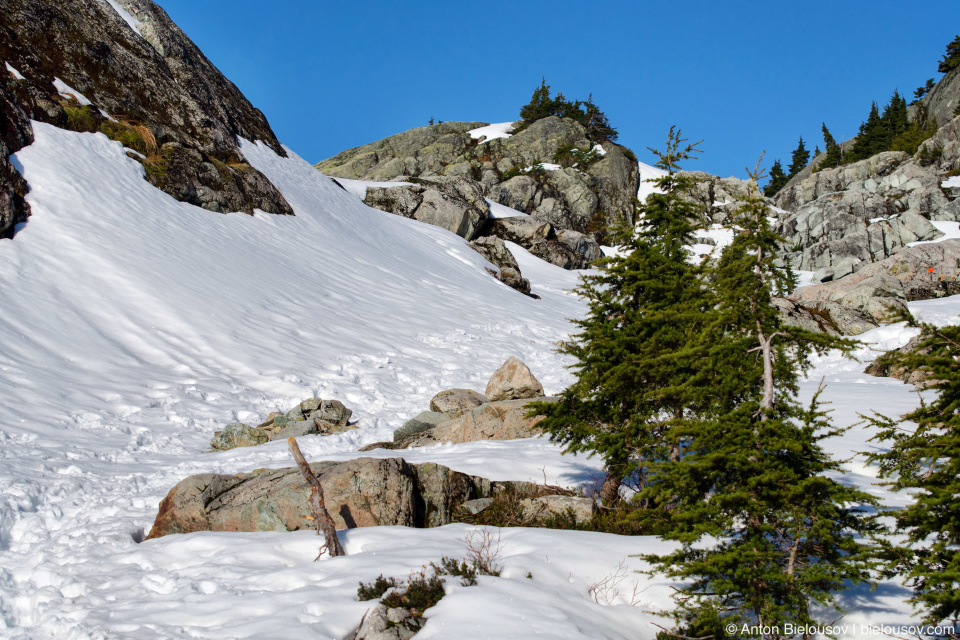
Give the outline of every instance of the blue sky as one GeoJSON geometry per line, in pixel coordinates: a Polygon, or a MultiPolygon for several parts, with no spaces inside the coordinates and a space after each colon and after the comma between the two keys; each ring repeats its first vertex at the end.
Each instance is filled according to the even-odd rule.
{"type": "Polygon", "coordinates": [[[947,43],[960,31],[960,3],[955,0],[898,1],[712,2],[564,2],[345,2],[234,0],[229,1],[156,0],[209,57],[266,115],[281,141],[310,162],[436,120],[512,121],[542,78],[571,99],[585,99],[589,93],[621,134],[619,141],[635,150],[642,161],[653,162],[646,146],[661,147],[671,124],[693,139],[704,139],[702,157],[685,168],[741,177],[766,149],[766,167],[779,157],[786,166],[801,134],[812,148],[821,141],[820,126],[824,120],[837,140],[854,136],[873,99],[885,104],[895,88],[911,99],[913,90],[929,78],[940,79],[935,69],[947,43]]]}

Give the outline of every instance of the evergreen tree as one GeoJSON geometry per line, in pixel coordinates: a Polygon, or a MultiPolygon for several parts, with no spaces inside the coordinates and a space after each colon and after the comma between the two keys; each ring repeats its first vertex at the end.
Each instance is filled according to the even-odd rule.
{"type": "Polygon", "coordinates": [[[938,71],[942,73],[946,73],[960,66],[960,36],[956,36],[946,47],[946,53],[943,57],[938,66],[938,71]]]}
{"type": "Polygon", "coordinates": [[[890,446],[890,451],[870,455],[871,459],[880,464],[881,476],[896,478],[890,483],[895,490],[913,489],[915,500],[906,508],[893,512],[898,533],[905,534],[908,542],[905,546],[888,545],[886,551],[890,575],[902,574],[915,591],[911,602],[923,612],[925,623],[932,624],[960,619],[960,365],[960,326],[938,327],[920,323],[907,313],[905,318],[911,326],[921,328],[922,343],[916,351],[899,357],[897,363],[911,370],[920,369],[926,372],[937,398],[897,421],[878,415],[869,420],[882,429],[874,439],[890,446]],[[903,419],[915,423],[917,428],[905,427],[903,419]]]}
{"type": "Polygon", "coordinates": [[[781,163],[779,159],[777,159],[772,166],[770,173],[770,179],[764,190],[764,195],[768,197],[772,197],[777,193],[785,186],[789,179],[783,171],[781,163]]]}
{"type": "MultiPolygon", "coordinates": [[[[638,225],[620,230],[617,240],[618,255],[601,260],[597,273],[584,276],[576,292],[587,301],[589,309],[585,320],[575,321],[581,331],[560,349],[575,358],[575,382],[561,393],[557,404],[538,403],[533,410],[546,417],[537,425],[569,451],[601,455],[615,488],[621,478],[632,477],[648,488],[653,480],[649,472],[651,461],[679,457],[679,444],[670,434],[672,428],[711,393],[708,388],[689,385],[699,375],[694,366],[693,341],[700,332],[710,304],[701,276],[702,268],[688,259],[698,216],[693,204],[681,197],[691,186],[690,179],[678,174],[679,164],[699,151],[671,127],[665,152],[654,152],[659,158],[657,165],[668,173],[654,182],[660,190],[638,206],[638,225]]],[[[658,504],[656,496],[647,495],[646,506],[658,504]]]]}
{"type": "Polygon", "coordinates": [[[854,162],[871,157],[884,150],[882,141],[884,136],[878,108],[876,102],[873,102],[867,121],[861,124],[857,138],[845,162],[854,162]]]}
{"type": "Polygon", "coordinates": [[[545,78],[542,78],[541,85],[534,91],[530,102],[522,107],[519,114],[522,120],[528,124],[532,123],[540,119],[554,114],[557,104],[551,97],[549,85],[545,85],[545,78]]]}
{"type": "Polygon", "coordinates": [[[822,123],[822,132],[825,145],[825,149],[826,157],[819,167],[826,168],[839,167],[842,162],[842,151],[840,145],[838,145],[826,126],[825,123],[822,123]]]}
{"type": "MultiPolygon", "coordinates": [[[[706,367],[713,400],[712,410],[678,426],[674,432],[685,444],[681,461],[655,464],[660,499],[670,501],[672,530],[664,537],[681,542],[680,550],[663,556],[644,556],[658,571],[681,580],[676,597],[684,635],[723,637],[725,625],[736,623],[768,625],[815,624],[813,605],[834,605],[833,593],[845,587],[847,581],[867,581],[870,565],[854,535],[872,527],[853,504],[875,504],[869,495],[825,476],[843,472],[819,444],[822,439],[838,433],[815,400],[806,411],[797,402],[797,384],[812,352],[831,347],[850,349],[852,343],[784,325],[771,300],[794,286],[794,274],[774,267],[779,238],[769,227],[767,208],[757,189],[758,170],[751,174],[755,192],[738,211],[738,225],[742,230],[722,253],[711,282],[719,298],[706,341],[712,345],[706,367]]],[[[770,635],[738,629],[737,636],[770,635]]]]}
{"type": "MultiPolygon", "coordinates": [[[[598,143],[605,140],[616,141],[618,134],[617,130],[610,125],[606,115],[594,104],[591,94],[583,105],[585,107],[583,123],[587,131],[587,137],[593,142],[598,143]]],[[[579,112],[579,102],[577,108],[579,112]]]]}
{"type": "Polygon", "coordinates": [[[791,178],[797,174],[807,166],[810,157],[810,153],[806,148],[802,135],[799,140],[798,147],[793,151],[790,165],[788,171],[788,178],[791,178]]]}
{"type": "Polygon", "coordinates": [[[881,151],[891,150],[893,140],[908,128],[909,122],[906,101],[895,91],[884,111],[880,119],[880,126],[878,131],[877,148],[881,151]]]}

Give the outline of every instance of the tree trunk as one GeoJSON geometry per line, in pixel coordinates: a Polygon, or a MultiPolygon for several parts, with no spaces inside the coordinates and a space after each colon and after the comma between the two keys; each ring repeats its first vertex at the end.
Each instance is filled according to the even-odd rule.
{"type": "Polygon", "coordinates": [[[621,479],[619,475],[607,469],[607,475],[602,484],[600,490],[600,495],[601,503],[607,507],[613,507],[617,505],[621,499],[620,492],[621,479]]]}
{"type": "Polygon", "coordinates": [[[311,499],[318,536],[322,531],[325,539],[324,544],[320,549],[317,559],[323,554],[325,549],[331,557],[347,555],[338,540],[335,524],[325,507],[322,486],[303,456],[295,438],[291,437],[288,440],[288,447],[306,481],[311,487],[312,492],[311,499]]]}

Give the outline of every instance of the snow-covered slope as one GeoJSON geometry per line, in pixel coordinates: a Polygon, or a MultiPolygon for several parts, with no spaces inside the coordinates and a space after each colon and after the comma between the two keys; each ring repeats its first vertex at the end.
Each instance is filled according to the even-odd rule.
{"type": "MultiPolygon", "coordinates": [[[[278,187],[297,216],[213,214],[175,201],[142,180],[141,167],[101,134],[76,134],[35,123],[36,142],[14,158],[31,187],[32,216],[13,240],[0,245],[0,636],[32,638],[343,638],[357,625],[370,603],[356,602],[356,584],[382,574],[403,576],[442,555],[462,556],[469,527],[455,525],[427,531],[394,527],[341,532],[348,556],[313,563],[318,540],[311,532],[171,536],[138,544],[169,487],[192,472],[230,473],[292,464],[283,443],[205,454],[213,430],[235,419],[250,422],[309,396],[340,399],[355,410],[361,429],[345,434],[299,441],[308,459],[349,459],[362,444],[384,439],[440,390],[459,386],[482,390],[489,375],[511,354],[527,362],[551,394],[571,380],[552,343],[565,337],[584,306],[569,291],[578,277],[512,248],[541,301],[522,296],[487,275],[481,256],[444,230],[367,208],[295,155],[282,159],[264,145],[244,143],[243,155],[278,187]]],[[[669,585],[631,572],[643,564],[629,555],[663,548],[656,539],[512,528],[503,532],[503,578],[482,578],[479,587],[452,587],[418,637],[653,638],[653,612],[669,605],[669,585]],[[596,602],[588,587],[614,572],[626,560],[619,594],[596,602]]],[[[531,479],[575,486],[595,479],[597,461],[564,456],[545,440],[443,445],[402,454],[413,462],[430,460],[494,479],[531,479]]],[[[859,373],[863,365],[833,355],[819,362],[815,380],[824,375],[841,425],[872,408],[900,414],[917,403],[908,386],[859,373]]],[[[850,622],[908,624],[902,588],[890,582],[875,593],[848,593],[850,622]]],[[[865,431],[856,428],[832,444],[845,457],[867,447],[865,431]]],[[[925,303],[939,321],[955,321],[960,300],[925,303]]],[[[891,347],[906,341],[908,333],[894,326],[866,335],[891,347]]],[[[853,459],[851,480],[874,491],[872,471],[853,459]]]]}

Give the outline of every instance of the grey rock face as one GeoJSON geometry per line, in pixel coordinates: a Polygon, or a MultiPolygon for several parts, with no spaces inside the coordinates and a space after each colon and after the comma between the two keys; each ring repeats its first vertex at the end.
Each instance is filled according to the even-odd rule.
{"type": "Polygon", "coordinates": [[[751,182],[734,178],[722,178],[704,172],[694,171],[684,171],[682,175],[693,179],[694,185],[691,192],[685,197],[690,201],[713,223],[725,224],[731,222],[738,207],[744,204],[744,198],[758,195],[751,192],[751,182]]]}
{"type": "MultiPolygon", "coordinates": [[[[264,142],[280,155],[286,155],[263,116],[201,53],[159,6],[148,0],[118,0],[119,4],[142,23],[136,33],[107,2],[83,0],[9,0],[4,3],[0,37],[0,58],[17,68],[24,80],[4,81],[3,102],[15,102],[29,118],[78,131],[102,131],[112,136],[122,131],[140,138],[147,156],[144,161],[148,181],[175,198],[216,212],[258,210],[291,215],[292,209],[266,177],[245,163],[236,136],[264,142]],[[59,94],[52,83],[55,75],[81,93],[98,108],[84,107],[59,94]],[[115,121],[107,121],[99,110],[111,114],[115,121]]],[[[2,186],[6,195],[0,198],[18,203],[17,187],[6,180],[2,186]]],[[[18,125],[15,115],[7,108],[0,109],[5,128],[18,125]]],[[[7,144],[7,153],[17,148],[7,144]]],[[[22,209],[13,217],[23,217],[22,209]]]]}
{"type": "Polygon", "coordinates": [[[489,216],[489,206],[484,199],[482,190],[477,183],[461,177],[440,176],[431,178],[408,178],[416,184],[390,187],[368,187],[364,201],[369,206],[446,229],[468,240],[475,238],[489,216]]]}
{"type": "Polygon", "coordinates": [[[531,285],[528,279],[523,278],[518,265],[513,255],[500,238],[493,236],[483,236],[471,242],[469,246],[482,255],[500,270],[497,272],[487,269],[493,276],[505,284],[527,295],[531,295],[531,285]]]}
{"type": "Polygon", "coordinates": [[[788,253],[786,257],[797,268],[816,271],[826,280],[837,279],[850,270],[855,271],[902,251],[908,243],[935,239],[943,235],[928,221],[955,219],[960,211],[948,198],[940,187],[941,178],[934,167],[923,167],[902,152],[886,152],[859,162],[810,174],[804,179],[791,183],[776,196],[778,205],[792,212],[782,217],[778,230],[787,240],[788,253]]]}
{"type": "Polygon", "coordinates": [[[534,401],[555,402],[557,398],[541,397],[529,399],[490,401],[456,418],[442,422],[434,428],[396,442],[398,448],[406,448],[426,446],[438,443],[450,443],[454,444],[484,440],[509,440],[533,437],[539,433],[536,425],[542,417],[528,417],[529,405],[534,401]]]}
{"type": "Polygon", "coordinates": [[[861,269],[855,273],[828,283],[800,288],[789,298],[806,307],[828,313],[837,327],[844,334],[855,335],[878,325],[888,317],[890,308],[905,308],[908,301],[960,294],[960,240],[948,240],[943,242],[906,248],[895,255],[861,269]]]}
{"type": "Polygon", "coordinates": [[[9,156],[33,142],[33,135],[28,115],[21,107],[16,96],[20,82],[4,68],[0,72],[0,130],[0,238],[12,237],[15,225],[24,222],[29,215],[29,207],[24,198],[28,190],[26,182],[9,161],[9,156]]]}

